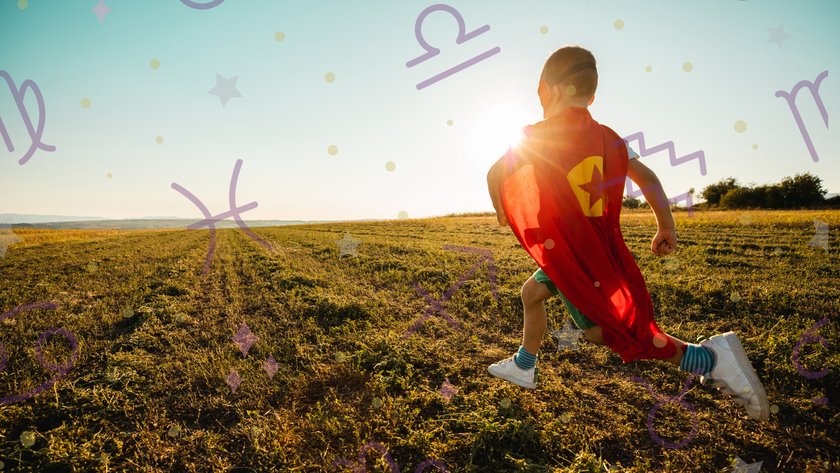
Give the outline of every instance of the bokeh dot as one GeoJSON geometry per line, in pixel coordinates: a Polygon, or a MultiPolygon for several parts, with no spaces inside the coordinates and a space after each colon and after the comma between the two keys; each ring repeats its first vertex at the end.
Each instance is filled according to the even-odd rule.
{"type": "Polygon", "coordinates": [[[747,126],[746,122],[742,120],[739,120],[735,122],[734,127],[735,131],[739,133],[743,133],[747,130],[747,126]]]}
{"type": "Polygon", "coordinates": [[[758,150],[758,146],[759,148],[758,144],[753,144],[752,147],[753,150],[758,150]]]}
{"type": "Polygon", "coordinates": [[[776,404],[770,406],[770,412],[774,415],[778,414],[779,410],[779,409],[778,405],[774,405],[776,404]]]}
{"type": "Polygon", "coordinates": [[[650,72],[652,71],[652,67],[650,66],[646,66],[645,69],[646,72],[650,72]]]}
{"type": "Polygon", "coordinates": [[[152,59],[150,62],[150,67],[153,69],[158,69],[160,66],[160,61],[157,59],[152,59]]]}
{"type": "Polygon", "coordinates": [[[274,36],[274,39],[279,42],[282,42],[285,38],[285,33],[281,31],[277,31],[274,36]]]}
{"type": "Polygon", "coordinates": [[[328,154],[335,156],[338,152],[338,147],[335,145],[330,145],[327,149],[328,154]]]}
{"type": "Polygon", "coordinates": [[[741,297],[738,292],[732,292],[732,294],[730,296],[730,300],[735,303],[739,302],[741,299],[741,297]]]}
{"type": "Polygon", "coordinates": [[[327,72],[324,77],[324,78],[327,83],[331,83],[335,81],[335,74],[331,72],[327,72]]]}
{"type": "Polygon", "coordinates": [[[693,64],[689,62],[687,62],[682,65],[683,72],[691,72],[693,69],[693,64]]]}
{"type": "Polygon", "coordinates": [[[573,85],[568,85],[566,88],[565,92],[567,96],[574,96],[576,93],[576,87],[573,85]]]}
{"type": "Polygon", "coordinates": [[[553,249],[555,245],[555,243],[553,239],[546,239],[544,243],[544,247],[549,250],[553,249]]]}
{"type": "Polygon", "coordinates": [[[386,163],[385,167],[388,172],[392,172],[395,170],[396,166],[394,162],[392,161],[390,161],[386,163]]]}
{"type": "Polygon", "coordinates": [[[163,138],[160,136],[158,136],[155,138],[155,142],[158,144],[162,144],[163,142],[163,138]]]}
{"type": "Polygon", "coordinates": [[[17,4],[18,8],[21,10],[25,10],[28,6],[28,1],[26,0],[19,0],[17,4]]]}
{"type": "Polygon", "coordinates": [[[624,27],[625,26],[623,20],[619,19],[614,21],[614,28],[617,30],[622,30],[624,27]]]}
{"type": "Polygon", "coordinates": [[[89,98],[85,97],[83,98],[82,98],[80,103],[82,107],[86,109],[86,108],[90,107],[91,103],[91,101],[89,98]]]}
{"type": "Polygon", "coordinates": [[[341,352],[337,352],[335,355],[335,358],[336,362],[341,363],[342,363],[346,360],[346,356],[345,354],[341,352]]]}
{"type": "Polygon", "coordinates": [[[666,346],[667,342],[667,338],[664,334],[660,333],[657,333],[653,338],[653,345],[658,348],[662,348],[666,346]]]}
{"type": "Polygon", "coordinates": [[[595,281],[594,284],[595,287],[600,287],[601,285],[601,283],[599,281],[595,281]]]}
{"type": "Polygon", "coordinates": [[[378,409],[382,406],[383,402],[380,398],[376,397],[377,398],[373,398],[372,402],[372,406],[376,409],[378,409]]]}
{"type": "Polygon", "coordinates": [[[446,122],[448,126],[452,126],[454,125],[454,121],[450,119],[448,120],[446,121],[448,122],[446,122]]]}
{"type": "Polygon", "coordinates": [[[509,398],[505,398],[500,401],[500,403],[501,407],[505,408],[509,408],[511,405],[511,401],[509,398]]]}
{"type": "Polygon", "coordinates": [[[110,173],[107,173],[107,178],[110,179],[112,178],[112,173],[108,172],[110,173]]]}
{"type": "Polygon", "coordinates": [[[31,447],[35,442],[36,437],[34,432],[30,431],[23,431],[20,436],[20,441],[23,446],[27,448],[31,447]]]}
{"type": "Polygon", "coordinates": [[[408,213],[405,211],[400,211],[398,214],[398,218],[401,219],[407,219],[408,217],[408,213]]]}
{"type": "Polygon", "coordinates": [[[546,34],[549,30],[549,29],[546,25],[542,25],[540,28],[540,32],[543,34],[546,34]]]}

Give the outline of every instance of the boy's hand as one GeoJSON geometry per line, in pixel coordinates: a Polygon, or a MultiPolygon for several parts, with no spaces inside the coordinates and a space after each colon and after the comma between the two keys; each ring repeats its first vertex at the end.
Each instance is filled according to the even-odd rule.
{"type": "Polygon", "coordinates": [[[658,256],[665,256],[671,253],[675,250],[677,242],[675,229],[659,228],[651,244],[651,252],[658,256]]]}
{"type": "Polygon", "coordinates": [[[499,208],[496,212],[497,219],[500,226],[500,227],[504,227],[508,225],[508,222],[504,213],[503,209],[499,208]]]}

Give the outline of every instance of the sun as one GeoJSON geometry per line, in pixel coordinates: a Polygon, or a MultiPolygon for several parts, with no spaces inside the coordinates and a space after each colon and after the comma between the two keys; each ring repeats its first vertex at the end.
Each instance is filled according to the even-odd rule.
{"type": "Polygon", "coordinates": [[[527,117],[519,111],[510,107],[493,109],[477,118],[473,126],[472,133],[471,146],[475,153],[476,158],[482,161],[494,160],[504,155],[508,149],[517,145],[523,139],[523,129],[529,122],[527,117]]]}

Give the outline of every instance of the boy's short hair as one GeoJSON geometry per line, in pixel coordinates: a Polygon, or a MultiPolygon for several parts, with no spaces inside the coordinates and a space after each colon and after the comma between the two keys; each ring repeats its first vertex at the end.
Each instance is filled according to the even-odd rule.
{"type": "Polygon", "coordinates": [[[562,84],[574,86],[574,96],[587,99],[595,94],[598,82],[598,76],[596,62],[592,53],[588,50],[578,46],[564,46],[553,53],[547,60],[542,71],[541,78],[551,87],[558,84],[562,84]]]}

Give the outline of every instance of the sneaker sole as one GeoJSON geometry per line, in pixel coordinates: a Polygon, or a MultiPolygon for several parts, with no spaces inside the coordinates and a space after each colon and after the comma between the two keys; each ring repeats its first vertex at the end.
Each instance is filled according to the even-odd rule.
{"type": "Polygon", "coordinates": [[[536,383],[528,383],[524,381],[509,378],[504,376],[500,374],[495,373],[488,368],[488,372],[493,376],[510,382],[515,384],[521,387],[532,390],[536,388],[536,383]]]}
{"type": "Polygon", "coordinates": [[[739,366],[746,376],[752,388],[759,400],[761,412],[758,420],[765,421],[769,419],[769,402],[762,384],[753,368],[751,363],[737,336],[732,332],[724,333],[724,339],[731,350],[739,366]]]}

